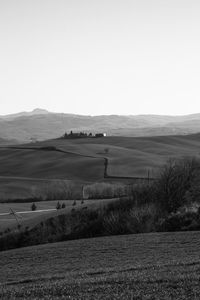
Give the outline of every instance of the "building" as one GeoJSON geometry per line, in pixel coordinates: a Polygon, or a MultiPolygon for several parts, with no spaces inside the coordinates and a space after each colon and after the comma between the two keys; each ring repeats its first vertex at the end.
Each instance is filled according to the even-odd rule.
{"type": "Polygon", "coordinates": [[[94,135],[96,136],[94,137],[106,137],[106,133],[98,133],[94,135]]]}

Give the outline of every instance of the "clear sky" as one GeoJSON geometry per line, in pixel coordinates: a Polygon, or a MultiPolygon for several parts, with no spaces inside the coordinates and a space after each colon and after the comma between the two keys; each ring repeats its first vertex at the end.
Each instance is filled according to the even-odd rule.
{"type": "Polygon", "coordinates": [[[25,0],[0,0],[0,114],[31,110],[37,107],[59,112],[97,115],[102,114],[186,114],[200,112],[200,0],[194,0],[25,0]]]}

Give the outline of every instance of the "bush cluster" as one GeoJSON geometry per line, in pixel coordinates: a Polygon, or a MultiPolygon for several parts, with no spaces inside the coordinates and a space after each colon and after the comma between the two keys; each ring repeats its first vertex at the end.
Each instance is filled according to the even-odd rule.
{"type": "Polygon", "coordinates": [[[200,169],[200,160],[193,158],[185,158],[177,160],[170,160],[163,170],[160,174],[158,180],[154,185],[154,189],[157,203],[162,209],[168,212],[176,212],[178,208],[186,204],[189,200],[191,201],[197,191],[199,192],[200,169]],[[187,196],[190,195],[191,199],[187,196]]]}
{"type": "Polygon", "coordinates": [[[98,183],[96,183],[88,185],[84,187],[84,194],[85,198],[92,199],[99,199],[112,198],[121,197],[127,195],[127,188],[125,185],[121,184],[114,184],[102,182],[98,183]]]}
{"type": "Polygon", "coordinates": [[[65,200],[80,199],[82,196],[82,187],[69,182],[61,181],[63,180],[57,181],[50,184],[43,184],[45,185],[39,187],[35,187],[32,192],[32,196],[31,199],[42,201],[51,200],[58,200],[56,199],[65,200]]]}

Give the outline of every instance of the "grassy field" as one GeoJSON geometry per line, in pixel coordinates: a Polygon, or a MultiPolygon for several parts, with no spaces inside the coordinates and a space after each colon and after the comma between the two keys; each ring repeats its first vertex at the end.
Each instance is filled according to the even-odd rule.
{"type": "MultiPolygon", "coordinates": [[[[5,213],[9,211],[10,208],[14,210],[15,211],[27,211],[31,210],[31,207],[32,203],[29,203],[26,202],[22,203],[0,203],[0,211],[1,213],[5,213]]],[[[56,208],[56,205],[58,201],[57,200],[55,201],[45,201],[35,202],[36,206],[37,206],[37,210],[41,210],[50,209],[56,208]]],[[[61,200],[59,201],[62,205],[63,203],[67,206],[72,206],[72,205],[74,201],[72,200],[61,200]]],[[[81,202],[81,200],[76,200],[76,204],[79,205],[81,202]]],[[[90,201],[85,200],[85,204],[86,203],[90,201]]],[[[90,203],[93,202],[92,200],[90,203]]]]}
{"type": "Polygon", "coordinates": [[[149,171],[151,177],[156,177],[156,173],[170,157],[195,156],[199,157],[200,153],[200,134],[194,134],[196,135],[133,138],[135,137],[115,137],[76,139],[58,139],[18,146],[16,147],[25,147],[29,149],[0,148],[0,200],[16,198],[28,198],[34,194],[34,189],[49,183],[51,184],[52,180],[64,180],[75,184],[82,185],[94,182],[110,182],[117,179],[107,177],[104,179],[105,163],[104,157],[108,158],[108,166],[107,173],[111,176],[119,176],[118,181],[124,182],[123,176],[132,177],[137,176],[146,178],[149,171]],[[55,147],[57,149],[66,152],[54,151],[50,151],[39,148],[48,146],[55,147]],[[107,154],[104,149],[108,149],[107,154]],[[33,147],[39,150],[32,149],[33,147]]]}
{"type": "Polygon", "coordinates": [[[180,156],[199,156],[200,152],[200,134],[194,134],[194,135],[150,137],[115,137],[117,136],[94,139],[88,139],[60,140],[50,140],[34,144],[34,147],[49,146],[54,146],[65,151],[69,151],[77,154],[94,156],[99,157],[107,157],[109,160],[108,174],[116,176],[147,176],[147,172],[148,170],[152,171],[152,174],[157,170],[170,158],[180,156]],[[109,152],[105,153],[105,148],[109,148],[109,152]]]}
{"type": "Polygon", "coordinates": [[[33,199],[38,196],[45,196],[45,192],[46,194],[50,193],[53,188],[52,187],[66,186],[70,186],[74,188],[77,192],[81,193],[83,183],[88,183],[84,181],[63,180],[59,179],[58,180],[50,179],[20,177],[0,176],[0,202],[6,201],[10,200],[11,203],[13,199],[33,199]]]}
{"type": "Polygon", "coordinates": [[[6,251],[1,253],[0,268],[4,271],[0,273],[0,295],[1,299],[95,299],[178,299],[200,299],[200,260],[199,256],[200,248],[200,232],[181,232],[179,233],[159,233],[118,236],[71,241],[6,251]]]}
{"type": "Polygon", "coordinates": [[[71,153],[64,153],[57,151],[47,151],[41,150],[41,151],[22,149],[0,149],[0,176],[15,177],[21,177],[53,179],[86,180],[98,181],[103,178],[103,174],[104,168],[101,158],[94,158],[83,156],[77,154],[71,153]]]}

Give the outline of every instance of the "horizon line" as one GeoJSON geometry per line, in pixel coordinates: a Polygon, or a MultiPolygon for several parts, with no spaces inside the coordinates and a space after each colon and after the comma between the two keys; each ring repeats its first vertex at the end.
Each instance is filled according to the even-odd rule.
{"type": "Polygon", "coordinates": [[[115,113],[103,114],[85,114],[81,113],[65,112],[51,111],[45,108],[38,108],[38,107],[31,110],[25,110],[8,113],[6,113],[0,114],[0,117],[3,117],[15,115],[25,113],[32,113],[35,111],[45,111],[46,113],[53,114],[60,114],[73,115],[90,117],[109,116],[128,116],[126,117],[133,116],[161,116],[166,117],[164,116],[173,117],[182,117],[192,115],[196,115],[200,114],[200,112],[187,113],[181,114],[171,114],[153,113],[147,113],[129,114],[119,114],[115,113]]]}

